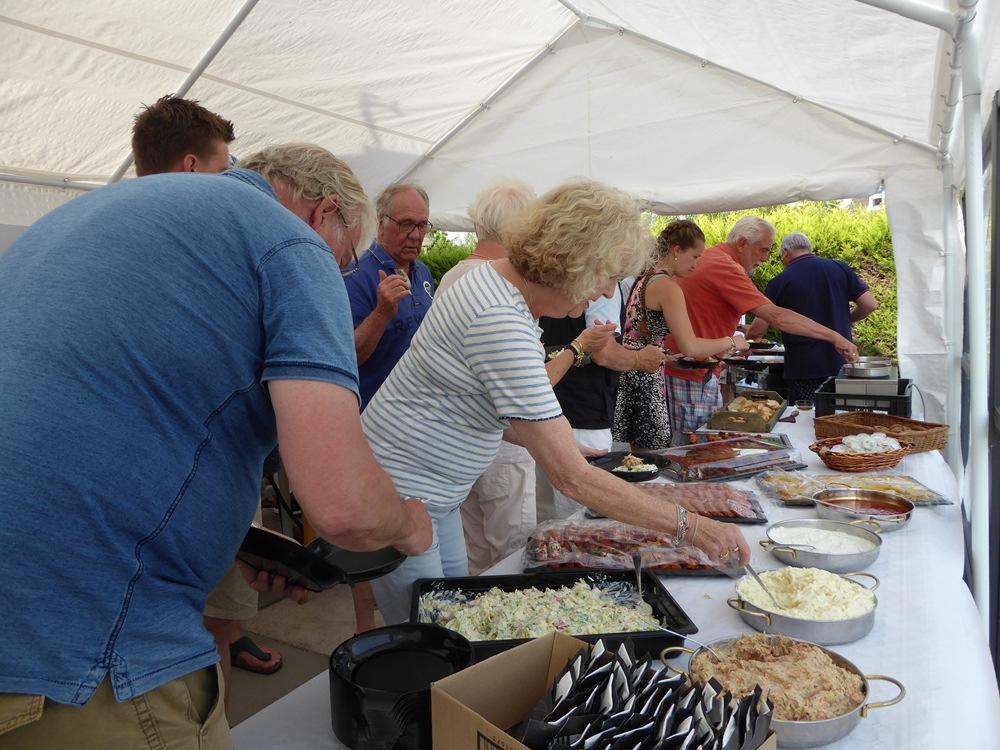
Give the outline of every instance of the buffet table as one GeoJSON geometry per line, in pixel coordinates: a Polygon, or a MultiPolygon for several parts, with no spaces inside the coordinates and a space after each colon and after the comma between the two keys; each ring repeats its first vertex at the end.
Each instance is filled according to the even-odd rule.
{"type": "MultiPolygon", "coordinates": [[[[964,564],[962,524],[955,478],[938,452],[909,455],[897,469],[957,502],[952,506],[918,507],[909,525],[885,536],[881,556],[868,570],[881,579],[875,625],[871,633],[855,643],[831,647],[867,673],[897,677],[905,686],[908,694],[900,704],[871,712],[847,738],[826,747],[847,750],[902,748],[908,749],[963,747],[1000,748],[1000,698],[984,631],[969,589],[962,580],[964,564]]],[[[341,748],[331,732],[328,676],[324,672],[232,729],[237,749],[341,748]]],[[[725,601],[734,595],[734,581],[723,577],[667,577],[663,583],[699,628],[696,638],[704,642],[724,637],[754,632],[725,601]]],[[[811,471],[830,472],[807,447],[814,439],[812,414],[800,414],[795,424],[779,423],[776,431],[787,433],[811,471]]],[[[778,561],[757,545],[768,525],[741,526],[754,549],[753,564],[760,570],[782,567],[778,561]]],[[[761,497],[769,522],[814,516],[812,509],[784,507],[761,497]]],[[[521,555],[517,552],[486,573],[520,573],[521,555]]],[[[895,693],[894,686],[875,681],[871,700],[890,699],[895,693]]],[[[737,485],[755,490],[752,479],[737,485]]]]}

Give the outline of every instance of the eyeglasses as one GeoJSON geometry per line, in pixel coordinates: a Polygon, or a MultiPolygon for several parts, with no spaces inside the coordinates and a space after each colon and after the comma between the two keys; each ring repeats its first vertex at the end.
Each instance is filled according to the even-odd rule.
{"type": "Polygon", "coordinates": [[[409,235],[416,229],[423,233],[433,230],[434,226],[430,221],[413,222],[409,220],[399,221],[389,215],[385,217],[395,223],[401,232],[405,235],[409,235]]]}
{"type": "MultiPolygon", "coordinates": [[[[355,241],[351,240],[351,251],[353,259],[353,262],[351,266],[348,270],[341,269],[342,278],[352,275],[360,270],[359,260],[356,251],[355,241]]],[[[349,226],[339,206],[335,208],[347,234],[350,240],[349,230],[349,226]]]]}

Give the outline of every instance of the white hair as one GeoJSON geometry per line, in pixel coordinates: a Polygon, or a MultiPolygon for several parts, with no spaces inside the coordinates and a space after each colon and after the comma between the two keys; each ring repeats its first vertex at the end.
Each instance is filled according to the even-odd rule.
{"type": "Polygon", "coordinates": [[[400,193],[411,190],[416,191],[429,209],[429,198],[425,189],[418,185],[411,183],[393,183],[388,186],[381,192],[376,201],[376,212],[380,220],[389,216],[392,208],[392,200],[394,196],[400,193]]]}
{"type": "Polygon", "coordinates": [[[359,247],[367,247],[375,234],[375,210],[359,181],[348,165],[320,146],[302,143],[290,143],[270,146],[239,161],[239,166],[256,171],[271,183],[279,182],[289,190],[292,200],[318,200],[336,195],[341,213],[348,227],[360,229],[359,247]]]}
{"type": "Polygon", "coordinates": [[[729,232],[726,242],[731,244],[736,243],[741,237],[751,243],[756,243],[762,241],[765,236],[775,237],[776,232],[775,227],[769,222],[759,217],[753,216],[745,216],[739,219],[729,232]]]}
{"type": "Polygon", "coordinates": [[[474,225],[474,229],[479,239],[489,239],[499,241],[503,230],[508,223],[531,204],[538,197],[532,187],[522,181],[507,180],[493,183],[480,191],[469,206],[468,213],[474,225]]]}
{"type": "Polygon", "coordinates": [[[782,252],[796,253],[803,252],[807,252],[812,250],[812,246],[810,241],[806,235],[798,232],[793,232],[785,235],[782,240],[780,248],[782,252]]]}

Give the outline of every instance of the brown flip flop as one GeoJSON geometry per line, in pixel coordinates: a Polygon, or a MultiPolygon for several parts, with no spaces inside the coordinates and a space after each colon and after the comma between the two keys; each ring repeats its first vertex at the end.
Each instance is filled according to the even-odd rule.
{"type": "Polygon", "coordinates": [[[244,635],[230,645],[230,654],[232,666],[248,671],[265,675],[272,674],[280,669],[283,663],[278,652],[270,653],[265,652],[253,641],[249,637],[244,635]],[[247,654],[266,664],[256,665],[248,662],[240,656],[247,654]]]}

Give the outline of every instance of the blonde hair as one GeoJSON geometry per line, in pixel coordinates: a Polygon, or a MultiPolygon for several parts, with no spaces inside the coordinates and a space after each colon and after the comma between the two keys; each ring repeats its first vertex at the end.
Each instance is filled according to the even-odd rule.
{"type": "Polygon", "coordinates": [[[510,260],[519,273],[528,281],[556,289],[575,304],[588,299],[609,283],[639,273],[653,262],[654,241],[647,228],[643,226],[638,202],[622,191],[592,180],[581,179],[563,184],[549,191],[510,224],[503,236],[510,260]]]}
{"type": "Polygon", "coordinates": [[[240,161],[238,166],[256,171],[271,183],[280,183],[288,190],[293,201],[301,199],[314,200],[335,196],[344,220],[350,228],[360,227],[359,249],[368,247],[374,239],[376,223],[374,207],[354,173],[347,164],[322,147],[304,143],[291,143],[268,147],[240,161]]]}
{"type": "Polygon", "coordinates": [[[513,180],[496,182],[480,191],[469,206],[468,214],[473,222],[476,234],[479,239],[501,240],[503,228],[528,207],[528,205],[538,197],[533,188],[524,182],[513,180]]]}

